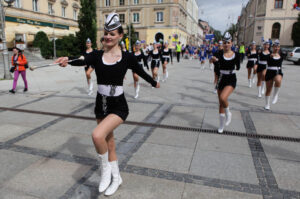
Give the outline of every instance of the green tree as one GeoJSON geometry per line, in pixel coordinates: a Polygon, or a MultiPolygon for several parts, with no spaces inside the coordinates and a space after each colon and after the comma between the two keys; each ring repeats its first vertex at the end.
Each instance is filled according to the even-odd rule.
{"type": "Polygon", "coordinates": [[[48,59],[49,58],[53,56],[53,47],[52,42],[50,42],[47,36],[43,31],[39,31],[36,35],[34,40],[33,42],[33,46],[39,48],[40,48],[41,54],[43,57],[48,59]]]}
{"type": "Polygon", "coordinates": [[[135,31],[135,30],[132,24],[130,24],[130,30],[131,28],[130,33],[131,33],[129,37],[129,27],[127,24],[127,33],[125,33],[122,40],[125,42],[125,39],[128,37],[132,38],[131,39],[131,46],[133,49],[133,46],[138,39],[139,39],[136,34],[135,31]]]}
{"type": "Polygon", "coordinates": [[[295,47],[296,46],[300,46],[300,13],[298,16],[298,19],[296,23],[294,23],[292,31],[292,39],[295,47]]]}
{"type": "Polygon", "coordinates": [[[77,32],[78,44],[80,51],[82,52],[86,49],[85,44],[88,37],[92,40],[92,47],[95,48],[97,47],[96,43],[97,37],[97,27],[96,6],[96,1],[94,0],[80,0],[81,7],[78,18],[79,32],[77,32]]]}
{"type": "Polygon", "coordinates": [[[77,56],[81,54],[81,52],[78,46],[78,38],[72,34],[68,36],[64,36],[63,38],[59,39],[56,40],[56,47],[57,55],[58,57],[67,56],[77,56]]]}

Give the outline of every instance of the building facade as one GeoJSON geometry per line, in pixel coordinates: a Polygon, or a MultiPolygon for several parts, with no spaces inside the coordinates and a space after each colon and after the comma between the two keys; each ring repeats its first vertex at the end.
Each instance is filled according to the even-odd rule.
{"type": "Polygon", "coordinates": [[[114,11],[119,14],[122,25],[125,30],[129,23],[132,23],[139,40],[144,40],[148,43],[161,40],[171,43],[170,47],[174,47],[178,41],[184,44],[195,44],[199,40],[198,36],[203,34],[197,23],[198,19],[198,6],[195,0],[97,0],[97,5],[98,37],[98,42],[104,33],[103,25],[108,14],[114,11]]]}
{"type": "Polygon", "coordinates": [[[295,22],[297,22],[298,14],[300,13],[299,10],[293,8],[293,6],[296,2],[300,6],[300,1],[298,0],[250,0],[247,5],[243,8],[240,16],[238,22],[238,41],[247,44],[254,40],[256,43],[261,44],[263,40],[267,40],[271,39],[273,40],[279,39],[282,46],[293,46],[293,42],[291,38],[292,29],[295,22]]]}
{"type": "Polygon", "coordinates": [[[71,34],[74,34],[79,30],[77,20],[80,8],[80,0],[15,0],[15,1],[12,7],[4,8],[6,9],[5,22],[5,28],[7,44],[8,48],[12,48],[13,46],[17,45],[23,49],[31,46],[35,36],[38,31],[43,31],[47,34],[50,39],[57,38],[71,34]]]}

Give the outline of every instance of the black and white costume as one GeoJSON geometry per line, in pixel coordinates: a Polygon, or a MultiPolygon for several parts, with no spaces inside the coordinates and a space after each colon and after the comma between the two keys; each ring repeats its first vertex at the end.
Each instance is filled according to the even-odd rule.
{"type": "Polygon", "coordinates": [[[239,54],[235,52],[231,58],[226,58],[224,55],[223,51],[222,51],[218,53],[219,69],[220,69],[219,72],[220,74],[218,82],[217,87],[218,90],[222,90],[227,86],[232,86],[234,89],[236,86],[237,80],[236,75],[236,71],[234,70],[239,70],[240,68],[240,61],[239,54]]]}
{"type": "Polygon", "coordinates": [[[282,66],[283,58],[281,55],[279,58],[276,58],[269,56],[267,60],[267,70],[265,78],[266,81],[272,80],[276,75],[280,75],[283,76],[282,70],[282,66]]]}
{"type": "Polygon", "coordinates": [[[151,63],[151,67],[153,70],[156,66],[158,69],[160,65],[161,55],[161,54],[159,50],[156,52],[155,53],[153,49],[152,51],[150,51],[149,55],[152,59],[151,63]]]}
{"type": "Polygon", "coordinates": [[[250,51],[247,55],[248,59],[247,68],[253,68],[256,63],[258,59],[258,55],[257,52],[254,53],[250,51]]]}
{"type": "Polygon", "coordinates": [[[258,57],[257,66],[258,64],[257,72],[261,72],[265,70],[267,67],[267,62],[269,58],[270,54],[271,53],[267,54],[263,53],[265,52],[261,52],[258,57]]]}
{"type": "Polygon", "coordinates": [[[123,80],[128,69],[132,69],[136,73],[148,82],[154,87],[156,87],[157,82],[152,79],[143,69],[139,64],[136,58],[131,54],[126,52],[122,52],[122,58],[117,62],[113,64],[107,64],[103,59],[103,50],[97,51],[94,50],[93,52],[86,56],[84,61],[79,60],[71,62],[70,64],[79,66],[82,65],[94,65],[97,78],[98,87],[98,91],[96,100],[95,113],[97,119],[101,119],[105,118],[109,114],[116,114],[125,121],[129,113],[128,106],[124,95],[123,88],[123,80]]]}
{"type": "MultiPolygon", "coordinates": [[[[81,54],[85,57],[89,54],[93,52],[94,50],[90,52],[88,52],[86,51],[81,54]]],[[[94,69],[95,67],[92,65],[88,65],[85,67],[85,71],[87,71],[90,67],[94,69]]]]}
{"type": "Polygon", "coordinates": [[[168,64],[169,63],[171,59],[171,62],[173,62],[172,59],[172,53],[171,49],[163,49],[161,52],[162,59],[162,63],[164,63],[166,60],[168,64]]]}

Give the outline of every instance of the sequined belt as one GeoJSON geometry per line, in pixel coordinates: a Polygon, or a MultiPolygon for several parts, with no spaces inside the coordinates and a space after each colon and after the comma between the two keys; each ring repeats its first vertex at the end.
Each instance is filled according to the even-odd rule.
{"type": "Polygon", "coordinates": [[[98,93],[105,96],[119,96],[123,94],[124,93],[123,86],[108,85],[104,85],[100,84],[98,86],[98,93]]]}

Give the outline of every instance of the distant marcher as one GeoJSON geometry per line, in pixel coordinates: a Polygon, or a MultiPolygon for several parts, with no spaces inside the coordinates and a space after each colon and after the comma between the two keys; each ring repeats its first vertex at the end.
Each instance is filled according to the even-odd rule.
{"type": "Polygon", "coordinates": [[[243,41],[240,46],[239,51],[241,59],[241,62],[242,64],[245,56],[245,46],[243,41]]]}
{"type": "Polygon", "coordinates": [[[11,69],[13,73],[14,71],[14,75],[13,88],[8,92],[14,93],[16,92],[16,88],[18,79],[20,74],[21,74],[22,78],[23,78],[24,84],[25,87],[23,91],[25,92],[28,91],[28,84],[26,78],[26,68],[28,67],[27,62],[25,55],[24,56],[21,49],[14,47],[13,50],[13,55],[11,59],[12,61],[12,65],[13,67],[11,69]]]}
{"type": "Polygon", "coordinates": [[[181,42],[178,42],[178,44],[176,46],[177,60],[178,64],[180,62],[181,48],[181,44],[180,46],[181,42]]]}

